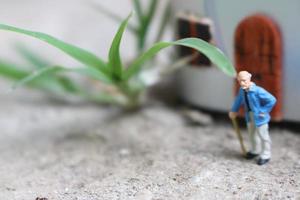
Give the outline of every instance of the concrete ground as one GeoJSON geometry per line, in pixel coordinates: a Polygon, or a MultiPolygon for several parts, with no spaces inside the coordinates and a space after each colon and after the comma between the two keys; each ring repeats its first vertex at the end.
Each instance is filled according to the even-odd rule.
{"type": "MultiPolygon", "coordinates": [[[[273,156],[271,162],[264,166],[259,166],[253,161],[244,160],[240,155],[239,145],[231,126],[228,120],[215,119],[213,123],[206,126],[194,126],[188,125],[181,115],[179,109],[167,107],[159,103],[154,103],[135,113],[125,113],[113,107],[92,105],[81,102],[65,103],[52,101],[36,92],[21,89],[13,93],[0,93],[0,200],[31,200],[44,197],[50,200],[89,200],[108,199],[166,200],[185,199],[189,200],[208,199],[300,199],[300,133],[293,129],[276,125],[270,129],[273,142],[273,156]]],[[[247,145],[247,135],[243,129],[247,145]]],[[[6,86],[1,86],[3,92],[6,86]]]]}

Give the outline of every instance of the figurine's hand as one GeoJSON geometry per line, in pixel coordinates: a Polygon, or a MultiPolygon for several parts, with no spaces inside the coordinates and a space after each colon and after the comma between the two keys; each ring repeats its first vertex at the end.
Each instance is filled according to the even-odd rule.
{"type": "Polygon", "coordinates": [[[232,119],[236,118],[237,116],[237,112],[229,112],[229,118],[232,119]]]}

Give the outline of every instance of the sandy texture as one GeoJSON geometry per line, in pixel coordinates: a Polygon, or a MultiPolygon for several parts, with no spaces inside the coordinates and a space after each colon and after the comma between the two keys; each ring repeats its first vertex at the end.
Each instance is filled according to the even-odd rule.
{"type": "Polygon", "coordinates": [[[187,125],[180,114],[179,110],[168,108],[160,104],[153,104],[136,113],[123,113],[117,109],[109,107],[102,107],[80,103],[66,104],[48,101],[39,95],[29,91],[23,91],[16,94],[2,94],[0,108],[0,200],[32,200],[38,197],[45,197],[50,200],[55,199],[67,200],[126,199],[152,200],[199,199],[300,199],[300,163],[299,159],[300,145],[300,134],[286,128],[275,127],[271,129],[271,136],[273,140],[273,157],[270,163],[265,166],[259,166],[253,161],[247,161],[239,156],[239,145],[228,120],[217,120],[212,125],[201,127],[187,125]],[[22,98],[25,92],[28,98],[22,98]]]}

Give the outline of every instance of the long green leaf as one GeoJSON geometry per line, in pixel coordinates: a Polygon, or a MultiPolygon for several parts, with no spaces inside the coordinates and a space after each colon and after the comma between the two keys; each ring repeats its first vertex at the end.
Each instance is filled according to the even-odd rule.
{"type": "Polygon", "coordinates": [[[96,80],[99,80],[103,82],[108,84],[112,84],[112,80],[108,78],[103,74],[97,70],[93,68],[85,66],[86,67],[69,68],[67,68],[67,71],[78,73],[84,75],[86,75],[96,80]]]}
{"type": "Polygon", "coordinates": [[[145,15],[144,15],[143,19],[140,23],[139,31],[138,46],[140,50],[144,50],[147,38],[148,31],[152,20],[153,20],[154,14],[157,7],[157,0],[151,0],[149,7],[149,9],[145,15]]]}
{"type": "Polygon", "coordinates": [[[50,64],[51,63],[47,61],[40,56],[38,56],[36,52],[34,52],[30,49],[24,45],[22,44],[17,44],[16,46],[16,50],[30,63],[28,64],[32,64],[35,69],[37,69],[49,66],[50,64]]]}
{"type": "MultiPolygon", "coordinates": [[[[17,81],[31,75],[31,72],[27,71],[22,69],[22,67],[11,63],[3,62],[5,61],[0,61],[0,75],[7,78],[17,81]]],[[[45,77],[41,78],[38,78],[29,83],[28,86],[35,88],[44,89],[57,93],[62,92],[62,87],[60,83],[59,83],[51,77],[45,77]]]]}
{"type": "Polygon", "coordinates": [[[55,66],[51,67],[43,68],[42,69],[35,71],[29,75],[20,80],[13,85],[13,89],[17,89],[16,88],[25,84],[33,80],[38,78],[43,75],[45,75],[51,73],[58,72],[56,71],[62,70],[60,66],[55,66]]]}
{"type": "Polygon", "coordinates": [[[216,47],[208,43],[203,40],[196,38],[186,38],[184,39],[179,40],[172,42],[161,42],[157,43],[135,60],[130,67],[128,67],[123,76],[123,80],[127,80],[136,74],[140,69],[143,63],[147,60],[151,58],[160,51],[160,50],[173,45],[177,45],[189,47],[193,48],[197,50],[205,55],[222,71],[226,74],[230,76],[235,76],[236,72],[235,69],[230,61],[223,53],[223,52],[216,47]]]}
{"type": "Polygon", "coordinates": [[[18,66],[14,65],[13,64],[2,61],[0,61],[0,75],[1,75],[8,78],[16,80],[21,79],[30,74],[31,73],[22,69],[18,66]]]}
{"type": "Polygon", "coordinates": [[[160,21],[160,25],[158,30],[159,30],[155,39],[155,43],[159,42],[159,40],[160,42],[165,31],[170,18],[172,9],[171,10],[171,5],[170,1],[172,0],[168,0],[166,4],[166,6],[163,12],[163,15],[161,20],[160,21]]]}
{"type": "Polygon", "coordinates": [[[220,49],[215,46],[212,45],[203,40],[196,38],[187,38],[185,39],[179,40],[171,43],[171,44],[184,46],[196,49],[197,50],[205,55],[222,71],[229,76],[235,77],[234,76],[236,75],[236,71],[230,60],[224,54],[220,49]]]}
{"type": "Polygon", "coordinates": [[[47,34],[39,32],[35,32],[15,27],[3,24],[0,24],[0,29],[4,30],[11,31],[27,35],[38,39],[44,41],[53,46],[61,50],[80,62],[86,65],[91,66],[99,70],[105,74],[107,75],[109,74],[104,61],[103,61],[99,58],[93,54],[85,50],[70,44],[66,43],[47,34]]]}
{"type": "MultiPolygon", "coordinates": [[[[65,85],[61,83],[62,82],[58,80],[54,77],[48,76],[41,76],[27,83],[29,84],[26,84],[30,87],[38,89],[42,91],[53,93],[58,95],[62,95],[66,93],[67,90],[65,85]]],[[[17,85],[16,87],[16,82],[12,87],[12,89],[16,89],[17,85]]]]}
{"type": "Polygon", "coordinates": [[[122,65],[120,53],[120,45],[122,37],[128,23],[128,21],[130,18],[132,14],[130,14],[121,24],[114,38],[110,48],[109,55],[109,59],[108,65],[112,75],[112,78],[116,80],[120,80],[122,75],[122,65]]]}
{"type": "Polygon", "coordinates": [[[150,23],[153,19],[153,17],[157,7],[158,0],[151,0],[148,12],[147,13],[145,19],[146,23],[145,21],[147,27],[148,27],[150,23]]]}
{"type": "Polygon", "coordinates": [[[144,17],[141,4],[140,1],[141,0],[132,0],[133,2],[134,7],[137,14],[138,19],[140,23],[142,23],[144,19],[144,17]]]}
{"type": "Polygon", "coordinates": [[[69,78],[65,76],[53,76],[54,80],[58,82],[64,90],[65,91],[69,92],[70,93],[82,93],[83,91],[79,85],[75,82],[69,78]]]}
{"type": "Polygon", "coordinates": [[[85,68],[87,67],[81,68],[67,68],[59,66],[51,66],[53,67],[48,67],[40,69],[34,72],[20,80],[12,87],[15,88],[16,88],[34,80],[44,75],[50,74],[53,73],[68,71],[75,72],[82,74],[88,75],[96,79],[99,79],[108,83],[110,83],[110,80],[108,80],[102,79],[106,77],[101,76],[101,73],[93,68],[85,68]]]}

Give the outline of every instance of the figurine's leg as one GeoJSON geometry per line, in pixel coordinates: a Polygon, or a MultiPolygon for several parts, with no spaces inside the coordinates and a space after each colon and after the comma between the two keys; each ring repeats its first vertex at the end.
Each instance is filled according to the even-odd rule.
{"type": "Polygon", "coordinates": [[[260,158],[265,159],[270,159],[271,157],[271,139],[269,135],[269,128],[268,124],[264,124],[264,125],[257,127],[257,130],[262,142],[261,148],[262,146],[262,151],[260,155],[260,158]]]}
{"type": "Polygon", "coordinates": [[[261,145],[261,141],[256,130],[256,126],[255,128],[253,113],[250,112],[249,114],[250,120],[251,121],[247,123],[247,126],[250,139],[251,147],[251,148],[250,152],[254,154],[259,154],[261,149],[260,150],[261,145]]]}
{"type": "Polygon", "coordinates": [[[260,139],[257,133],[254,123],[250,122],[251,123],[247,123],[247,125],[250,141],[251,147],[250,152],[254,154],[260,154],[260,150],[261,144],[260,139]]]}

